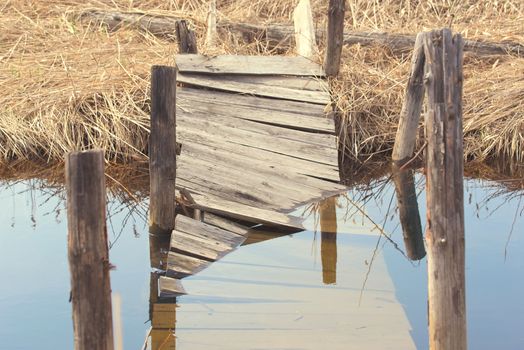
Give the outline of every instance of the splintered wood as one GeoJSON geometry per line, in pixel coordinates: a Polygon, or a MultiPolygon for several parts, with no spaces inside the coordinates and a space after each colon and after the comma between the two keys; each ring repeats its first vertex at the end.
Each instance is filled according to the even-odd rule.
{"type": "MultiPolygon", "coordinates": [[[[334,120],[327,110],[330,98],[321,66],[303,57],[221,56],[209,57],[198,55],[177,55],[176,60],[180,85],[177,91],[177,139],[182,145],[182,151],[177,160],[177,188],[189,191],[195,202],[189,204],[195,208],[247,221],[256,224],[301,228],[301,219],[288,214],[298,207],[344,191],[345,187],[339,184],[338,156],[334,120]]],[[[208,258],[214,256],[209,252],[200,251],[208,258]]]]}

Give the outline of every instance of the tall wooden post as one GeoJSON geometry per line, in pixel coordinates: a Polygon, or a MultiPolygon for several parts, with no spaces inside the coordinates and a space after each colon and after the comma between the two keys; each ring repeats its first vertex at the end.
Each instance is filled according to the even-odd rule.
{"type": "Polygon", "coordinates": [[[321,247],[321,255],[323,284],[332,284],[336,283],[337,255],[337,227],[336,204],[336,197],[330,197],[321,202],[319,211],[320,215],[321,247]]]}
{"type": "Polygon", "coordinates": [[[195,33],[190,29],[186,20],[180,20],[176,22],[176,34],[178,43],[179,53],[185,53],[194,54],[198,53],[198,51],[195,33]]]}
{"type": "Polygon", "coordinates": [[[329,0],[328,11],[328,20],[327,41],[326,54],[324,62],[324,69],[327,76],[333,77],[338,75],[340,65],[343,42],[344,19],[345,9],[345,0],[329,0]]]}
{"type": "Polygon", "coordinates": [[[421,260],[426,254],[424,245],[422,229],[418,206],[414,176],[414,171],[411,169],[401,169],[397,166],[393,164],[392,171],[392,175],[395,187],[399,211],[399,217],[402,228],[405,247],[408,258],[412,260],[421,260]]]}
{"type": "Polygon", "coordinates": [[[68,222],[68,254],[71,277],[71,297],[73,313],[74,339],[74,349],[79,350],[110,350],[114,349],[113,340],[112,311],[107,237],[106,224],[106,198],[103,151],[71,152],[66,158],[67,212],[68,222]]]}
{"type": "Polygon", "coordinates": [[[428,112],[426,118],[426,133],[428,141],[427,154],[427,226],[426,237],[428,253],[428,281],[430,349],[435,350],[453,349],[460,350],[467,348],[465,293],[465,248],[463,194],[463,143],[462,120],[462,86],[463,76],[462,72],[463,42],[462,37],[458,34],[453,37],[449,28],[438,31],[434,31],[424,37],[424,50],[426,58],[426,76],[428,104],[428,112]]]}
{"type": "Polygon", "coordinates": [[[413,54],[411,70],[400,115],[399,124],[395,140],[392,156],[393,161],[398,164],[401,164],[408,160],[413,155],[424,96],[424,70],[425,60],[423,44],[423,37],[429,33],[419,33],[416,38],[413,54]]]}
{"type": "Polygon", "coordinates": [[[175,219],[175,199],[176,157],[176,68],[164,66],[153,66],[151,74],[151,128],[149,142],[150,191],[149,223],[150,233],[155,234],[170,234],[174,227],[175,219]]]}
{"type": "Polygon", "coordinates": [[[308,58],[312,58],[318,50],[316,43],[316,34],[312,14],[310,0],[300,0],[293,13],[295,37],[296,51],[298,55],[308,58]]]}

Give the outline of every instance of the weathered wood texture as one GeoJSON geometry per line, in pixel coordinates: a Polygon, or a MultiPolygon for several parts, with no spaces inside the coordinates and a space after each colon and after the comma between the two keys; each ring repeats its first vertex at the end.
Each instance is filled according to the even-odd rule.
{"type": "MultiPolygon", "coordinates": [[[[129,27],[147,31],[157,36],[173,39],[177,24],[182,19],[172,16],[166,16],[132,12],[90,10],[79,13],[80,20],[107,25],[112,31],[124,27],[129,27]]],[[[233,33],[247,42],[261,41],[271,48],[280,47],[285,48],[294,45],[294,27],[287,24],[256,25],[247,23],[223,21],[216,24],[219,32],[233,33]]],[[[344,32],[344,45],[351,45],[359,44],[363,46],[382,46],[390,48],[393,52],[400,53],[410,52],[415,44],[415,36],[407,34],[397,34],[381,32],[344,32]]],[[[480,56],[501,55],[508,54],[524,58],[524,45],[516,42],[493,42],[469,40],[464,40],[464,50],[480,56]]],[[[316,30],[317,42],[325,39],[327,33],[323,30],[316,30]]]]}
{"type": "Polygon", "coordinates": [[[296,51],[298,55],[309,58],[313,57],[318,51],[316,43],[316,37],[310,1],[308,0],[300,0],[293,13],[295,34],[296,51]]]}
{"type": "Polygon", "coordinates": [[[66,158],[67,213],[68,221],[68,253],[71,278],[71,296],[73,312],[74,346],[76,350],[89,350],[93,349],[110,350],[114,348],[113,339],[111,292],[109,271],[110,267],[108,251],[106,224],[106,196],[104,172],[104,157],[102,151],[71,152],[66,158]]]}
{"type": "Polygon", "coordinates": [[[160,294],[160,298],[171,298],[186,294],[187,294],[180,280],[164,276],[160,276],[159,281],[159,286],[158,286],[160,294]]]}
{"type": "Polygon", "coordinates": [[[187,21],[183,20],[176,21],[176,35],[178,43],[179,52],[189,54],[196,54],[198,51],[195,32],[190,29],[187,21]]]}
{"type": "Polygon", "coordinates": [[[210,0],[209,7],[207,19],[206,40],[206,45],[210,50],[216,46],[217,34],[217,21],[216,0],[210,0]]]}
{"type": "Polygon", "coordinates": [[[407,161],[413,154],[415,146],[419,122],[424,96],[424,69],[425,61],[423,43],[423,36],[428,33],[419,33],[417,36],[413,53],[411,71],[407,85],[399,120],[399,125],[396,136],[392,156],[393,161],[399,164],[407,161]]]}
{"type": "Polygon", "coordinates": [[[397,166],[393,165],[392,176],[395,187],[399,212],[399,217],[402,228],[404,242],[407,256],[412,260],[421,260],[426,254],[423,237],[421,222],[418,205],[417,196],[414,178],[414,171],[411,169],[401,169],[397,166]]]}
{"type": "Polygon", "coordinates": [[[426,235],[428,254],[429,331],[430,348],[434,350],[447,349],[467,349],[465,291],[465,248],[463,194],[463,144],[462,121],[462,38],[458,34],[452,37],[451,30],[445,29],[440,31],[434,31],[424,37],[424,48],[427,65],[427,82],[428,112],[426,118],[426,134],[428,139],[427,156],[427,215],[428,219],[426,235]]]}
{"type": "Polygon", "coordinates": [[[150,195],[149,218],[150,233],[157,234],[169,234],[174,227],[175,213],[175,190],[176,168],[176,69],[172,67],[160,66],[153,66],[151,73],[151,128],[149,140],[150,195]]]}
{"type": "Polygon", "coordinates": [[[239,74],[262,75],[283,75],[306,76],[314,76],[321,77],[325,75],[323,69],[315,63],[303,57],[273,56],[242,56],[238,55],[232,56],[214,56],[192,55],[178,55],[175,60],[178,68],[182,72],[217,74],[239,74]]]}
{"type": "Polygon", "coordinates": [[[328,11],[328,20],[326,54],[324,61],[324,68],[326,75],[334,77],[338,74],[340,67],[341,56],[343,43],[344,29],[345,0],[329,0],[328,11]]]}

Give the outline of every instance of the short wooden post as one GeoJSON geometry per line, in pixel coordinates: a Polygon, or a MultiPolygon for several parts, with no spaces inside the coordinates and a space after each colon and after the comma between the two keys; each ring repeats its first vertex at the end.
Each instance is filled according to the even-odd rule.
{"type": "Polygon", "coordinates": [[[428,33],[419,33],[416,38],[413,54],[410,76],[408,82],[400,115],[399,124],[396,136],[392,155],[392,159],[395,163],[400,164],[404,163],[412,157],[415,145],[419,122],[424,96],[424,70],[425,60],[423,44],[423,38],[428,33]]]}
{"type": "Polygon", "coordinates": [[[318,50],[316,43],[316,36],[311,7],[310,0],[300,0],[294,11],[293,15],[295,35],[295,41],[297,54],[303,57],[312,58],[318,50]]]}
{"type": "Polygon", "coordinates": [[[463,143],[462,120],[462,64],[463,40],[459,34],[452,36],[450,29],[443,29],[424,36],[424,50],[426,58],[426,76],[428,104],[428,112],[426,116],[426,133],[428,141],[427,152],[427,226],[426,237],[428,257],[429,341],[431,350],[441,350],[448,349],[461,350],[467,348],[466,311],[465,300],[465,247],[463,193],[463,143]]]}
{"type": "Polygon", "coordinates": [[[187,53],[194,54],[198,53],[196,38],[195,33],[188,26],[188,22],[184,20],[180,20],[176,22],[176,33],[179,49],[179,53],[187,53]]]}
{"type": "Polygon", "coordinates": [[[327,76],[335,77],[339,71],[342,51],[343,41],[344,20],[345,8],[345,0],[329,0],[328,15],[327,45],[324,63],[324,69],[327,76]]]}
{"type": "Polygon", "coordinates": [[[209,9],[207,19],[206,43],[207,49],[212,49],[216,46],[217,30],[217,21],[216,4],[216,0],[211,0],[209,5],[209,9]]]}
{"type": "Polygon", "coordinates": [[[74,349],[79,350],[110,350],[114,348],[113,335],[111,294],[106,223],[106,198],[103,151],[96,151],[74,152],[67,155],[66,160],[67,211],[68,223],[68,254],[71,277],[71,297],[73,313],[74,341],[74,349]]]}
{"type": "Polygon", "coordinates": [[[149,142],[150,193],[149,222],[150,234],[170,234],[174,227],[175,219],[175,208],[176,146],[176,68],[164,66],[153,66],[151,76],[151,128],[149,142]]]}
{"type": "Polygon", "coordinates": [[[399,211],[399,217],[402,228],[405,247],[408,258],[412,260],[419,260],[426,256],[426,253],[424,245],[422,229],[418,206],[414,176],[414,171],[411,169],[401,169],[397,166],[393,164],[392,171],[392,175],[395,187],[399,211]]]}
{"type": "Polygon", "coordinates": [[[337,226],[336,203],[336,197],[330,197],[321,202],[319,211],[320,215],[321,247],[321,255],[323,284],[332,284],[336,283],[337,255],[337,226]]]}

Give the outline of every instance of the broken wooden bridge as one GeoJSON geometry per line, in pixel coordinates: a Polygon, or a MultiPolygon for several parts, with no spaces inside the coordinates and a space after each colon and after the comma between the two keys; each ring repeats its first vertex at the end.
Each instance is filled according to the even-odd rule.
{"type": "Polygon", "coordinates": [[[292,214],[297,208],[347,190],[339,181],[337,139],[333,117],[330,111],[330,96],[322,67],[303,57],[261,56],[208,56],[186,54],[176,56],[177,75],[176,102],[176,141],[182,145],[176,160],[176,187],[185,205],[206,213],[198,220],[177,216],[167,260],[167,276],[159,280],[162,293],[184,293],[178,279],[196,273],[235,248],[245,240],[253,226],[264,225],[303,230],[301,218],[292,214]]]}

